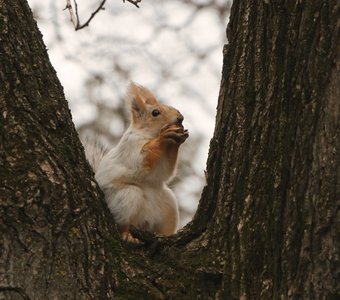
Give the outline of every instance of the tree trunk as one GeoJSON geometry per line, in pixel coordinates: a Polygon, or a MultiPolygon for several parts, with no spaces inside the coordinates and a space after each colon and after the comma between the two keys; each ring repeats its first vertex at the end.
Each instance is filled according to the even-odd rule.
{"type": "Polygon", "coordinates": [[[0,299],[335,299],[340,296],[339,279],[339,140],[340,80],[338,59],[339,49],[339,5],[337,0],[309,1],[234,1],[228,28],[229,45],[225,46],[222,78],[215,129],[207,165],[207,182],[194,220],[179,233],[169,238],[158,238],[152,235],[135,231],[136,236],[144,240],[144,245],[137,247],[124,244],[119,238],[113,221],[86,161],[65,100],[62,88],[51,65],[43,42],[26,2],[22,0],[0,0],[0,212],[0,299]]]}
{"type": "Polygon", "coordinates": [[[217,201],[217,216],[223,216],[225,223],[221,235],[225,239],[220,245],[226,252],[223,285],[224,294],[230,298],[244,296],[249,299],[335,299],[340,290],[336,279],[339,275],[339,218],[338,214],[340,189],[339,182],[339,102],[340,98],[338,57],[339,51],[339,1],[266,1],[258,2],[235,1],[227,31],[230,44],[225,50],[223,73],[215,136],[218,151],[213,158],[221,169],[215,181],[217,201]]]}

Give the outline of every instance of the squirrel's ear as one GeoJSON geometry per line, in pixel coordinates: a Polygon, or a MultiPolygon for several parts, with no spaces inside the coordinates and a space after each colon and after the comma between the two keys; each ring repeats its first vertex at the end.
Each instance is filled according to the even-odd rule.
{"type": "Polygon", "coordinates": [[[128,87],[126,96],[126,100],[128,104],[134,118],[136,117],[140,117],[146,109],[145,103],[141,97],[139,95],[139,86],[134,83],[135,82],[130,82],[130,84],[128,87]]]}
{"type": "Polygon", "coordinates": [[[136,98],[137,100],[138,101],[144,104],[151,105],[159,105],[159,104],[155,96],[146,88],[142,86],[138,85],[131,81],[129,86],[128,89],[128,98],[136,98]]]}

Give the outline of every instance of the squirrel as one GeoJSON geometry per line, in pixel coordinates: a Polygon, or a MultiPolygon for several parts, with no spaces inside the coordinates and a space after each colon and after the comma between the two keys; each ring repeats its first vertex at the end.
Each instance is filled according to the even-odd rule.
{"type": "Polygon", "coordinates": [[[189,135],[182,125],[184,117],[177,109],[160,103],[148,89],[131,82],[127,90],[126,101],[131,113],[131,123],[116,146],[109,151],[89,143],[85,144],[85,154],[95,173],[95,178],[103,192],[109,209],[113,215],[123,239],[130,242],[138,243],[140,241],[132,236],[129,230],[130,224],[139,229],[149,231],[163,236],[167,236],[175,233],[178,225],[179,214],[177,201],[174,194],[167,184],[175,174],[177,168],[178,152],[180,145],[185,142],[189,135]]]}

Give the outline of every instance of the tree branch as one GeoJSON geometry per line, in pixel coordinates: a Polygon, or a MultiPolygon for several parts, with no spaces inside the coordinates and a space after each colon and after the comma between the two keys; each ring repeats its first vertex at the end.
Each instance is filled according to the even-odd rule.
{"type": "MultiPolygon", "coordinates": [[[[71,4],[71,0],[66,0],[67,3],[65,9],[68,9],[70,14],[71,20],[73,24],[76,31],[81,29],[89,25],[89,24],[94,17],[100,10],[104,10],[104,7],[103,7],[106,1],[107,0],[102,0],[100,4],[97,8],[91,15],[85,23],[81,25],[80,22],[78,11],[78,8],[77,1],[74,0],[74,11],[71,4]]],[[[138,0],[139,3],[142,0],[138,0]]]]}
{"type": "MultiPolygon", "coordinates": [[[[68,9],[71,18],[71,22],[72,22],[76,31],[82,29],[87,26],[88,26],[91,21],[94,17],[100,10],[104,10],[104,5],[106,1],[107,0],[102,0],[100,4],[97,8],[91,15],[85,23],[81,25],[80,22],[78,11],[78,7],[77,2],[78,1],[74,0],[74,10],[71,3],[71,0],[66,0],[66,6],[64,10],[68,9]]],[[[138,2],[139,3],[143,1],[141,0],[123,0],[124,4],[127,1],[139,8],[138,2]]]]}
{"type": "Polygon", "coordinates": [[[125,1],[129,2],[134,5],[138,8],[139,8],[138,2],[139,3],[143,0],[123,0],[123,3],[127,2],[125,1]]]}
{"type": "Polygon", "coordinates": [[[106,1],[107,0],[102,0],[102,1],[98,7],[91,15],[89,19],[82,25],[79,24],[78,12],[77,7],[76,1],[75,0],[76,13],[78,21],[78,27],[75,29],[77,30],[81,29],[89,25],[90,22],[94,17],[100,10],[104,10],[104,8],[103,7],[106,1]]]}
{"type": "Polygon", "coordinates": [[[67,3],[65,8],[64,10],[68,9],[70,14],[71,20],[71,21],[76,29],[77,27],[78,21],[75,15],[71,4],[71,0],[66,0],[67,3]]]}

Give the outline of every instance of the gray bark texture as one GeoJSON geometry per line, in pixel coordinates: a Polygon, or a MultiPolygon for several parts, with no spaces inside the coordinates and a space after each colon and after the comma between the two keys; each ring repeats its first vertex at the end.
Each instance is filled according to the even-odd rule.
{"type": "Polygon", "coordinates": [[[0,0],[0,299],[281,299],[340,299],[339,266],[340,125],[339,16],[340,4],[338,0],[234,1],[227,31],[229,43],[224,48],[223,67],[215,130],[207,164],[207,184],[203,191],[198,210],[193,220],[175,236],[161,238],[134,230],[134,234],[145,242],[141,246],[132,246],[122,242],[84,155],[64,95],[31,12],[25,0],[0,0]]]}

